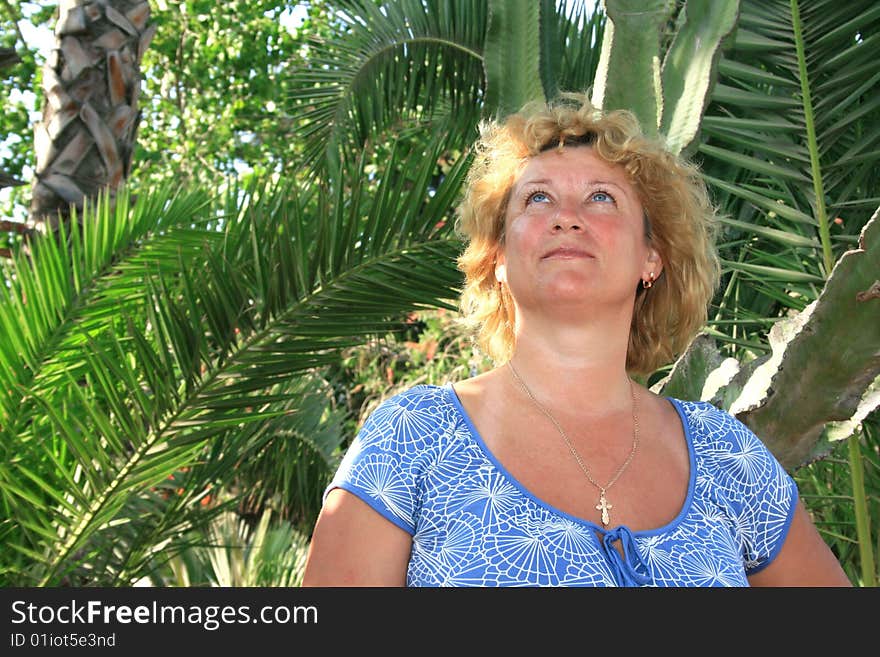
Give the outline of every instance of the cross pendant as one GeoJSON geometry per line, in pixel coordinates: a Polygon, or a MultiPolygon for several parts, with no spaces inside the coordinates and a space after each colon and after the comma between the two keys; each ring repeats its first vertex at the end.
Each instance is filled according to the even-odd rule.
{"type": "Polygon", "coordinates": [[[606,528],[610,522],[610,517],[608,511],[614,507],[606,501],[604,488],[600,492],[599,504],[595,506],[596,509],[601,511],[601,522],[606,528]]]}

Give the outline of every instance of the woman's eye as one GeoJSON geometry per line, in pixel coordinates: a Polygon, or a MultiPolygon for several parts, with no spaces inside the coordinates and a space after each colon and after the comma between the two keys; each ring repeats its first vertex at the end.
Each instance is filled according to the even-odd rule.
{"type": "Polygon", "coordinates": [[[536,203],[544,203],[549,201],[548,195],[543,192],[537,191],[528,195],[526,202],[527,204],[536,203]]]}
{"type": "Polygon", "coordinates": [[[596,191],[590,195],[591,200],[604,203],[609,202],[613,203],[614,199],[611,195],[605,192],[601,191],[596,191]]]}

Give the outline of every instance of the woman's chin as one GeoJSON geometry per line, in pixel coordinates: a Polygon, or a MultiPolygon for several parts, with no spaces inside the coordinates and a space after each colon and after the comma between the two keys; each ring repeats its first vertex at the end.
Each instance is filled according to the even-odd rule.
{"type": "Polygon", "coordinates": [[[543,293],[546,298],[561,303],[567,302],[572,303],[578,303],[595,297],[603,291],[596,289],[595,280],[579,274],[569,273],[571,274],[559,276],[547,285],[543,293]]]}
{"type": "Polygon", "coordinates": [[[578,284],[559,284],[549,287],[536,297],[538,304],[548,311],[574,310],[595,309],[605,307],[631,307],[633,301],[632,292],[625,290],[616,291],[607,287],[598,288],[594,285],[582,282],[578,284]]]}

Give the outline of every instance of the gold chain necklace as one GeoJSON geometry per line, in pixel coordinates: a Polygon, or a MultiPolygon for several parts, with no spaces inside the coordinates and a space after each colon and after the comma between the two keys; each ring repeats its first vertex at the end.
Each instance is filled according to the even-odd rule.
{"type": "Polygon", "coordinates": [[[631,451],[627,458],[607,484],[603,487],[594,480],[579,454],[556,419],[534,396],[513,366],[511,361],[507,361],[508,367],[516,380],[534,404],[550,419],[568,447],[586,477],[600,491],[599,503],[594,507],[601,512],[601,521],[604,527],[608,526],[610,522],[609,510],[614,506],[607,501],[606,492],[615,483],[634,458],[639,442],[639,428],[636,407],[636,397],[631,378],[627,378],[631,392],[633,427],[633,442],[631,451]]]}

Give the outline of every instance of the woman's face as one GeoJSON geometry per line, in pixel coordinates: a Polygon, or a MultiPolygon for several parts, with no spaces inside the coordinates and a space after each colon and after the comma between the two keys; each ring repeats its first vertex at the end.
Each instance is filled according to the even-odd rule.
{"type": "Polygon", "coordinates": [[[530,160],[512,188],[505,218],[505,240],[496,264],[496,277],[508,286],[519,310],[530,307],[561,310],[567,306],[597,308],[596,304],[611,304],[622,309],[631,309],[636,286],[652,272],[656,278],[662,269],[661,258],[646,240],[642,206],[636,190],[621,167],[605,162],[587,145],[545,151],[530,160]]]}

